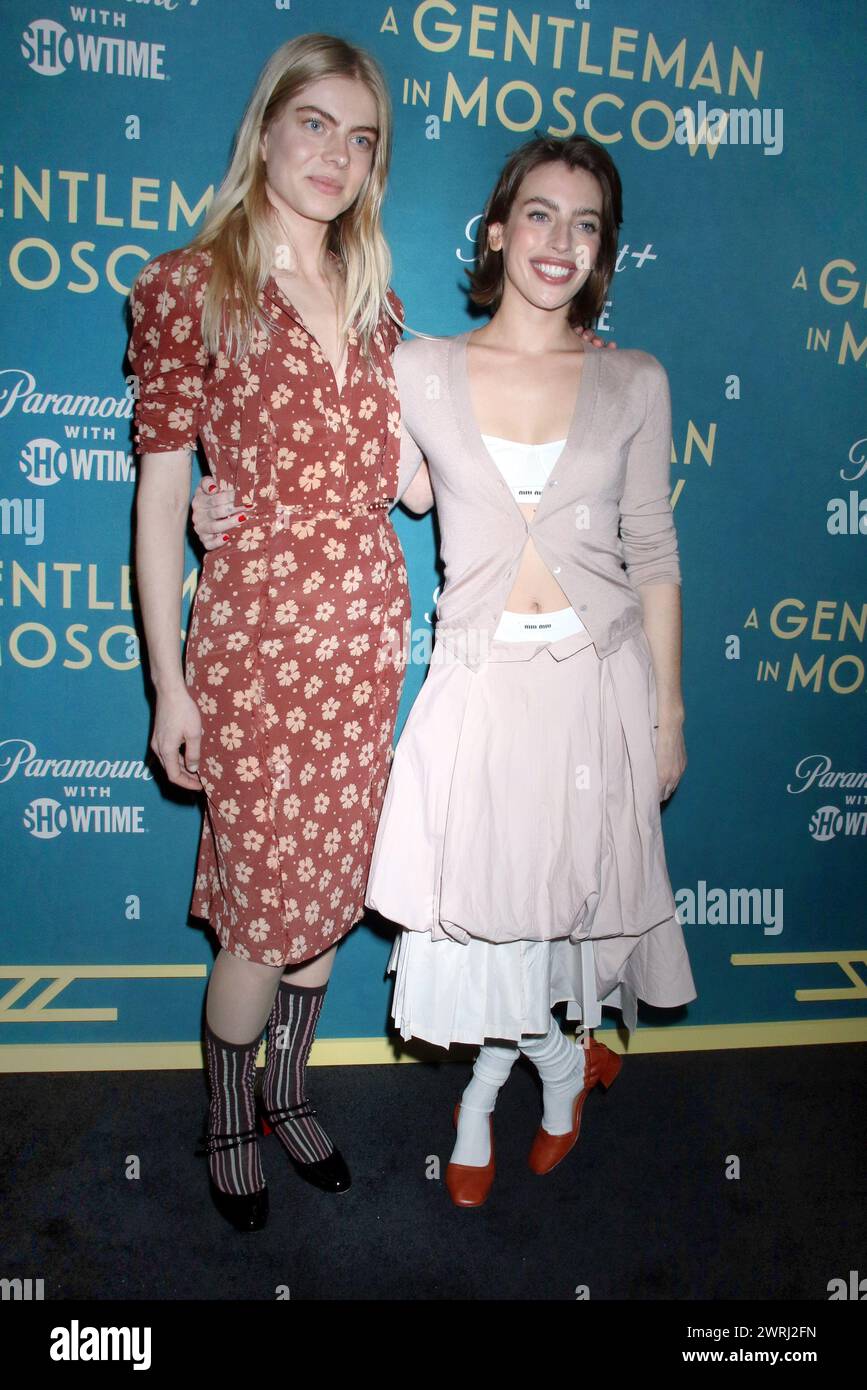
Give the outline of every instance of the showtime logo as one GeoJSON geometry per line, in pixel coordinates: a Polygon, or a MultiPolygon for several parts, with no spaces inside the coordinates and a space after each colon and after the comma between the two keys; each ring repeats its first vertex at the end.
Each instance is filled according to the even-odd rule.
{"type": "MultiPolygon", "coordinates": [[[[81,71],[128,78],[166,80],[166,75],[162,70],[166,44],[145,42],[105,34],[77,32],[73,37],[59,22],[49,19],[39,19],[30,23],[22,34],[21,51],[30,68],[39,75],[50,77],[60,75],[70,67],[78,67],[81,71]]],[[[80,7],[71,7],[71,15],[74,20],[84,21],[97,15],[108,15],[107,11],[95,11],[80,7]]],[[[118,13],[114,21],[124,26],[126,16],[118,13]]]]}
{"type": "Polygon", "coordinates": [[[29,441],[23,448],[19,461],[19,468],[25,475],[28,481],[37,486],[50,486],[58,482],[67,470],[68,462],[66,454],[57,442],[46,438],[29,441]]]}
{"type": "Polygon", "coordinates": [[[69,448],[67,453],[56,441],[49,438],[30,439],[23,447],[19,459],[19,468],[31,484],[38,487],[48,487],[58,483],[68,470],[74,481],[119,482],[133,482],[136,472],[132,456],[122,449],[102,448],[69,448]]]}
{"type": "Polygon", "coordinates": [[[65,806],[51,797],[41,797],[33,799],[25,808],[22,819],[23,826],[33,837],[44,840],[55,838],[68,829],[75,833],[130,834],[145,833],[146,829],[143,823],[144,806],[98,805],[94,804],[65,806]]]}
{"type": "Polygon", "coordinates": [[[838,806],[828,805],[819,808],[813,813],[809,825],[809,830],[813,839],[820,842],[832,840],[838,835],[867,835],[867,810],[862,809],[842,811],[838,806]]]}

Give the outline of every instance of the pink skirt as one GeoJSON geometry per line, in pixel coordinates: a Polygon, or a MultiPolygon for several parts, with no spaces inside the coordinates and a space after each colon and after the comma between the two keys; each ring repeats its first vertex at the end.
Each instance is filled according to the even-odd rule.
{"type": "Polygon", "coordinates": [[[602,1004],[622,1008],[625,1026],[634,1028],[636,998],[658,1007],[677,1007],[697,997],[667,869],[662,835],[655,755],[657,696],[650,649],[643,629],[601,660],[587,632],[546,644],[492,641],[488,659],[475,672],[454,656],[446,634],[436,639],[428,673],[396,749],[377,832],[365,902],[383,916],[403,926],[388,967],[397,977],[392,1013],[402,1033],[446,1045],[546,1031],[550,1006],[565,999],[569,1015],[595,1027],[602,1004]]]}

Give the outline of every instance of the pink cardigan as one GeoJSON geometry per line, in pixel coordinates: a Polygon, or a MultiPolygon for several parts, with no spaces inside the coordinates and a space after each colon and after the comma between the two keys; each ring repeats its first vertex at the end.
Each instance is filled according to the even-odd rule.
{"type": "MultiPolygon", "coordinates": [[[[404,341],[397,346],[392,360],[403,414],[398,501],[426,458],[438,516],[445,581],[438,603],[436,633],[472,668],[491,658],[490,643],[516,575],[521,554],[529,536],[589,632],[600,658],[616,649],[643,624],[638,586],[663,582],[681,583],[678,544],[670,502],[671,405],[667,374],[657,359],[643,350],[598,350],[587,345],[575,411],[565,443],[531,523],[526,521],[483,443],[473,412],[467,370],[467,332],[449,339],[404,341]]],[[[530,660],[539,645],[524,641],[519,654],[530,660]]]]}

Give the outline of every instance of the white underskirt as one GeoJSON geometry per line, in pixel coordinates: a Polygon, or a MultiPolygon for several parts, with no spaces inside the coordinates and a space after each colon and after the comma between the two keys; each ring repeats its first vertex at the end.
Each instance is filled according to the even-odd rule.
{"type": "Polygon", "coordinates": [[[449,939],[432,940],[431,933],[405,930],[397,937],[386,970],[395,974],[392,1016],[404,1040],[414,1037],[448,1049],[451,1043],[482,1045],[486,1039],[520,1040],[523,1035],[547,1033],[551,1007],[565,1001],[567,1018],[591,1029],[601,1024],[603,1006],[623,1010],[623,1021],[631,1031],[636,1023],[637,998],[628,985],[620,983],[602,1000],[597,995],[593,940],[515,941],[495,944],[476,937],[463,944],[449,939]]]}

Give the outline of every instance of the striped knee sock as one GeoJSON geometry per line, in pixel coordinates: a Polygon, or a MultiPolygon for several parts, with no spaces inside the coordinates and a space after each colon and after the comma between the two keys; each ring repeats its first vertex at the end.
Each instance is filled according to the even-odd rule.
{"type": "Polygon", "coordinates": [[[314,1117],[316,1113],[305,1096],[307,1062],[328,984],[306,988],[281,979],[267,1028],[267,1056],[262,1089],[263,1102],[268,1111],[276,1111],[280,1119],[269,1117],[269,1122],[293,1158],[300,1163],[316,1162],[331,1154],[334,1146],[314,1117]]]}
{"type": "Polygon", "coordinates": [[[205,1022],[205,1041],[210,1090],[210,1101],[206,1147],[211,1177],[221,1192],[239,1195],[260,1191],[265,1185],[255,1127],[255,1061],[259,1045],[259,1037],[247,1044],[233,1044],[217,1036],[205,1022]]]}

